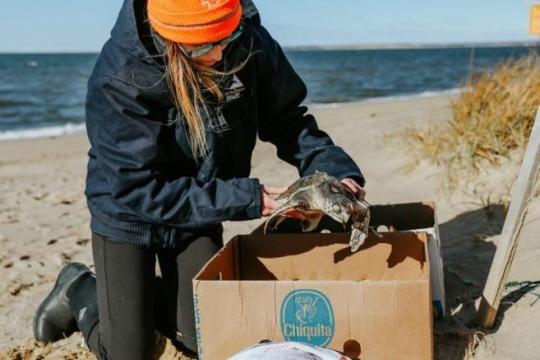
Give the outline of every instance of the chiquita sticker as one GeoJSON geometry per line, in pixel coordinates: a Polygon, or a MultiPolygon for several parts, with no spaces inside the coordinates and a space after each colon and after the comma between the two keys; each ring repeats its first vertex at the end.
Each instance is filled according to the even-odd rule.
{"type": "Polygon", "coordinates": [[[331,304],[327,297],[319,291],[308,289],[301,289],[290,292],[283,301],[280,313],[281,319],[280,319],[282,335],[286,341],[297,341],[319,346],[325,346],[329,344],[334,336],[335,326],[334,316],[331,304]]]}

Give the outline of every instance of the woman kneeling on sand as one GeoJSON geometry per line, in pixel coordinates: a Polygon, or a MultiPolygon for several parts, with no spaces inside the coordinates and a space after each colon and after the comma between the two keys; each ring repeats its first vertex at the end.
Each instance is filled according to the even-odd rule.
{"type": "Polygon", "coordinates": [[[249,178],[251,155],[257,138],[274,143],[280,158],[297,167],[301,177],[321,170],[340,179],[358,196],[364,197],[364,178],[355,163],[318,128],[314,119],[301,104],[306,95],[306,87],[290,65],[279,45],[261,25],[256,9],[250,0],[125,0],[110,38],[102,49],[89,82],[86,109],[87,132],[91,145],[85,194],[91,214],[92,246],[96,276],[84,265],[72,262],[62,269],[53,289],[38,308],[34,321],[35,339],[42,341],[55,341],[77,330],[82,332],[89,348],[100,359],[148,359],[154,356],[156,328],[179,346],[197,352],[191,280],[195,274],[222,246],[222,221],[259,218],[271,214],[278,206],[273,197],[285,189],[261,185],[256,178],[249,178]],[[155,276],[156,256],[160,266],[161,278],[155,276]]]}

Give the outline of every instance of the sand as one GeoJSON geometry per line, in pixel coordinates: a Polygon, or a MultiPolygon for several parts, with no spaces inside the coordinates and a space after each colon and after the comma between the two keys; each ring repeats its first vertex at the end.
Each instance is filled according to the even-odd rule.
{"type": "MultiPolygon", "coordinates": [[[[495,329],[478,334],[473,326],[467,326],[473,318],[475,303],[480,295],[492,260],[505,215],[503,206],[489,203],[486,199],[494,199],[508,183],[507,173],[516,166],[489,170],[476,178],[490,185],[474,195],[457,192],[448,195],[441,191],[442,170],[424,161],[411,170],[408,166],[412,159],[408,150],[393,136],[408,127],[436,126],[450,119],[450,95],[386,101],[351,103],[333,107],[312,109],[322,128],[358,162],[367,178],[367,199],[372,203],[394,203],[431,200],[436,203],[441,231],[447,298],[451,317],[435,323],[435,346],[437,359],[540,359],[540,303],[534,293],[540,293],[540,288],[532,291],[506,291],[495,329]]],[[[35,309],[52,286],[58,272],[65,262],[76,261],[92,264],[88,213],[83,193],[88,143],[84,134],[64,137],[0,142],[0,344],[0,359],[92,359],[79,334],[47,346],[32,341],[32,320],[35,309]]],[[[540,230],[540,201],[534,200],[530,205],[509,281],[540,281],[540,242],[536,239],[540,230]]],[[[260,178],[261,182],[273,185],[288,185],[298,176],[294,168],[278,159],[272,145],[261,143],[255,148],[252,176],[260,178]]],[[[225,240],[236,234],[249,232],[260,223],[260,220],[225,223],[225,240]]],[[[167,343],[162,359],[186,359],[167,343]]]]}

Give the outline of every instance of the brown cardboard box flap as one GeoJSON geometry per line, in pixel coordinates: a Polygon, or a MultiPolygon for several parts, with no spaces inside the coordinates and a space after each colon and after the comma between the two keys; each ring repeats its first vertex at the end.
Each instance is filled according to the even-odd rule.
{"type": "Polygon", "coordinates": [[[236,237],[216,255],[214,259],[203,268],[196,278],[198,280],[350,280],[358,281],[367,280],[414,280],[429,278],[429,265],[425,258],[426,235],[422,233],[382,233],[382,238],[371,235],[357,252],[351,253],[346,233],[316,234],[277,234],[242,236],[236,237]]]}

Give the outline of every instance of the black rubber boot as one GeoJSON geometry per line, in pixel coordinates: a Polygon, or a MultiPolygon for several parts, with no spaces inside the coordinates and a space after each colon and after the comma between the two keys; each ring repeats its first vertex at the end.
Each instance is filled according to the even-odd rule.
{"type": "Polygon", "coordinates": [[[76,322],[78,328],[82,333],[86,342],[90,348],[89,339],[90,333],[98,322],[97,292],[96,279],[92,273],[87,273],[82,276],[74,285],[69,288],[67,295],[72,315],[76,322]]]}
{"type": "Polygon", "coordinates": [[[87,274],[91,275],[91,271],[84,264],[78,263],[68,263],[60,272],[53,288],[37,309],[33,324],[33,328],[34,336],[37,341],[49,342],[56,341],[70,335],[77,330],[77,325],[71,310],[67,293],[69,289],[87,274]]]}

